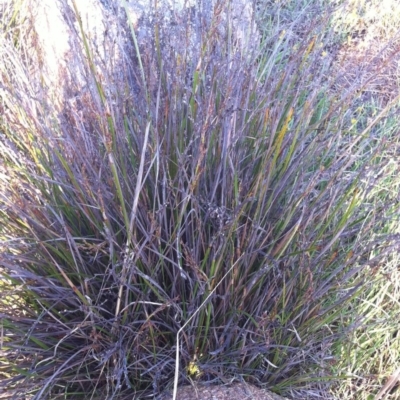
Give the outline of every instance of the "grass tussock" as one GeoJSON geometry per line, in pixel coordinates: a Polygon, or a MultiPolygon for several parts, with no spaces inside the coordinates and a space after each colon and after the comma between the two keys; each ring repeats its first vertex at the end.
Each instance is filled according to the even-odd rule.
{"type": "Polygon", "coordinates": [[[1,47],[2,98],[0,188],[1,340],[1,385],[11,395],[35,398],[136,398],[172,387],[179,332],[178,375],[180,384],[195,379],[220,383],[233,378],[304,397],[316,392],[328,399],[333,384],[358,372],[348,356],[359,366],[374,356],[375,369],[387,364],[367,342],[375,326],[394,335],[394,317],[386,305],[394,301],[396,282],[390,280],[400,239],[398,231],[397,97],[381,110],[358,109],[357,99],[367,82],[357,81],[343,93],[336,93],[338,76],[330,75],[333,58],[325,55],[324,43],[331,40],[330,12],[309,8],[289,18],[296,11],[287,4],[285,28],[272,17],[261,31],[260,43],[243,53],[226,35],[220,15],[226,4],[221,2],[207,22],[187,27],[200,41],[183,53],[176,44],[185,42],[186,32],[171,33],[156,17],[149,43],[141,45],[134,31],[125,26],[116,58],[103,61],[91,45],[77,18],[74,26],[77,46],[73,61],[83,72],[84,85],[64,75],[55,101],[54,88],[45,87],[40,70],[31,69],[36,56],[23,34],[24,21],[15,25],[14,14],[4,14],[1,47]],[[353,344],[358,341],[369,349],[361,359],[353,344]]]}

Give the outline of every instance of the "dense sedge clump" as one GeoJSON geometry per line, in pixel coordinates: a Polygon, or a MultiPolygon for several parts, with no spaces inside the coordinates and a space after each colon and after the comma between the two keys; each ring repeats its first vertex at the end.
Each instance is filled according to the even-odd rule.
{"type": "Polygon", "coordinates": [[[398,200],[386,190],[388,178],[395,189],[398,165],[390,161],[390,151],[398,147],[394,133],[395,99],[371,118],[367,114],[356,123],[349,110],[355,110],[358,96],[367,83],[361,79],[340,93],[340,74],[332,74],[333,53],[328,57],[324,43],[331,41],[329,8],[282,9],[286,26],[280,26],[278,14],[259,14],[261,25],[256,45],[240,49],[229,33],[230,18],[222,1],[206,19],[187,19],[187,29],[169,30],[161,14],[154,16],[149,36],[141,43],[133,26],[123,25],[114,57],[104,62],[93,47],[80,19],[72,16],[74,55],[70,69],[79,68],[84,85],[65,70],[59,87],[46,87],[40,71],[33,68],[40,54],[24,33],[29,22],[15,21],[14,14],[5,14],[1,49],[2,97],[0,186],[1,315],[2,337],[0,385],[11,394],[33,398],[137,398],[172,388],[177,350],[179,384],[194,379],[209,381],[238,378],[282,392],[309,393],[318,391],[329,399],[329,389],[344,372],[337,373],[338,357],[352,334],[365,327],[365,316],[352,311],[354,301],[372,286],[400,242],[394,226],[398,200]],[[185,48],[188,31],[200,40],[185,48]],[[298,16],[290,20],[289,11],[298,16]]]}

